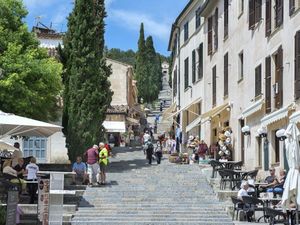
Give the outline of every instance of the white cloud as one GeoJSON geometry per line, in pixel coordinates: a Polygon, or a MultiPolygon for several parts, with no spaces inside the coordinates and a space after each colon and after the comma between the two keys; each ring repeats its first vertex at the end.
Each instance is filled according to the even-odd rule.
{"type": "Polygon", "coordinates": [[[108,13],[108,18],[113,20],[119,22],[119,25],[121,25],[126,28],[136,31],[139,31],[140,27],[140,25],[143,21],[144,25],[145,33],[147,33],[160,39],[165,41],[169,39],[170,26],[171,26],[170,22],[166,21],[162,21],[156,20],[148,15],[136,12],[131,11],[119,10],[115,10],[111,9],[109,15],[108,13]]]}
{"type": "Polygon", "coordinates": [[[115,0],[105,0],[105,7],[108,8],[110,7],[113,2],[115,2],[115,0]]]}

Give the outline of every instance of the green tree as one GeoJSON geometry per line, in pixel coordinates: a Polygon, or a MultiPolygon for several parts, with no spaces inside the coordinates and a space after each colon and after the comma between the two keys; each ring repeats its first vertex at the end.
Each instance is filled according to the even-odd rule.
{"type": "Polygon", "coordinates": [[[147,60],[146,49],[144,31],[144,26],[142,22],[140,28],[140,33],[138,43],[138,50],[136,54],[135,75],[135,77],[137,81],[137,86],[139,97],[144,99],[145,102],[149,102],[151,101],[150,88],[148,88],[149,82],[149,80],[147,76],[148,75],[147,60]]]}
{"type": "Polygon", "coordinates": [[[106,65],[106,61],[104,57],[104,17],[106,16],[104,4],[104,0],[76,0],[74,8],[68,19],[68,29],[64,41],[63,58],[66,59],[65,64],[65,71],[63,79],[65,87],[64,96],[64,110],[63,123],[65,126],[64,132],[66,136],[70,159],[74,160],[76,156],[81,154],[90,146],[99,142],[103,137],[104,130],[102,124],[105,119],[107,109],[111,102],[112,94],[108,78],[111,73],[111,68],[106,65]]]}
{"type": "Polygon", "coordinates": [[[27,12],[23,5],[21,0],[0,0],[0,91],[0,104],[3,111],[42,120],[52,120],[56,119],[58,114],[57,99],[62,87],[61,82],[61,76],[62,68],[61,64],[54,59],[48,57],[46,50],[38,47],[38,42],[34,35],[28,31],[27,27],[23,22],[27,12]]]}
{"type": "Polygon", "coordinates": [[[136,55],[134,51],[130,49],[131,50],[123,51],[121,49],[115,48],[111,48],[113,49],[106,50],[105,56],[108,58],[121,62],[134,66],[135,62],[135,59],[136,55]]]}
{"type": "Polygon", "coordinates": [[[161,89],[161,67],[160,58],[158,54],[155,51],[153,43],[153,40],[151,36],[147,37],[147,38],[145,42],[146,52],[146,63],[147,69],[147,84],[150,90],[149,89],[150,94],[149,99],[150,101],[154,101],[158,96],[159,92],[161,89]]]}

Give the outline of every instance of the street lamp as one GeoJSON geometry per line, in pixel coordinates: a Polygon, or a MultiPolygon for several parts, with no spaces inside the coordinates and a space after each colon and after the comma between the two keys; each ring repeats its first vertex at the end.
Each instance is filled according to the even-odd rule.
{"type": "Polygon", "coordinates": [[[284,141],[287,137],[285,135],[285,129],[281,129],[277,131],[276,133],[277,139],[278,137],[280,141],[284,141]]]}
{"type": "Polygon", "coordinates": [[[250,135],[250,127],[246,125],[247,126],[242,127],[242,130],[241,130],[243,134],[243,135],[247,136],[250,135]]]}
{"type": "Polygon", "coordinates": [[[257,132],[259,136],[259,137],[263,138],[267,137],[267,129],[264,127],[262,127],[258,129],[257,132]]]}

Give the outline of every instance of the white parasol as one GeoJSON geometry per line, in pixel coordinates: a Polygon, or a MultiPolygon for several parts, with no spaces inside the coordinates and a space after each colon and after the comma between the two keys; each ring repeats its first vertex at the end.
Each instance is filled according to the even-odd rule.
{"type": "Polygon", "coordinates": [[[5,150],[11,151],[20,150],[16,148],[11,144],[4,141],[0,140],[0,151],[5,150]]]}
{"type": "Polygon", "coordinates": [[[289,208],[292,202],[297,203],[296,206],[300,205],[300,175],[299,171],[300,167],[300,148],[299,143],[300,137],[300,133],[297,127],[296,123],[292,122],[288,126],[285,132],[286,140],[285,139],[286,152],[287,162],[288,160],[289,171],[286,178],[284,186],[284,191],[282,197],[282,205],[284,209],[289,208]]]}
{"type": "Polygon", "coordinates": [[[61,131],[62,127],[52,124],[32,119],[11,114],[0,111],[0,138],[17,135],[18,136],[40,136],[47,137],[59,131],[61,131]]]}

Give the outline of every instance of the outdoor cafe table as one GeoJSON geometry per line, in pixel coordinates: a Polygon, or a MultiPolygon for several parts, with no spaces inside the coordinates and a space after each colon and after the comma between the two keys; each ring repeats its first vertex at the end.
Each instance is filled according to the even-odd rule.
{"type": "Polygon", "coordinates": [[[237,163],[241,161],[220,161],[218,162],[222,163],[224,168],[227,169],[232,169],[232,165],[236,164],[237,163]]]}

